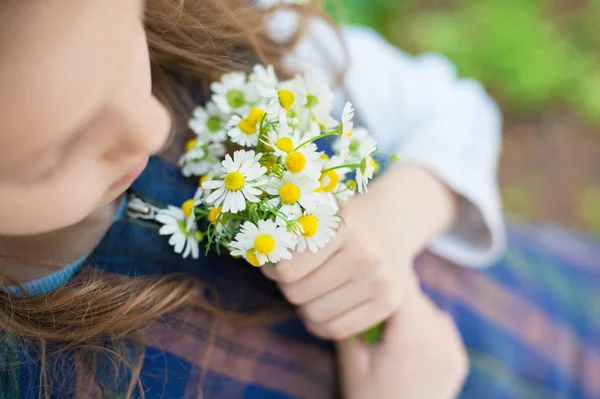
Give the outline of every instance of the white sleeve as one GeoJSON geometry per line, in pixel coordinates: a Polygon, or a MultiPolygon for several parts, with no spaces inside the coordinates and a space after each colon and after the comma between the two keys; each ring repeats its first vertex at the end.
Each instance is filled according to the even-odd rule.
{"type": "Polygon", "coordinates": [[[446,58],[432,53],[411,58],[384,41],[379,35],[367,28],[344,28],[342,33],[349,56],[349,67],[345,80],[344,88],[348,98],[353,102],[364,124],[377,139],[381,151],[397,152],[400,162],[419,164],[435,174],[462,198],[459,215],[452,229],[432,242],[430,246],[431,250],[461,265],[479,267],[492,263],[503,253],[505,245],[505,233],[497,184],[497,166],[501,143],[501,116],[496,105],[477,82],[469,79],[459,79],[453,66],[446,58]]]}
{"type": "MultiPolygon", "coordinates": [[[[324,21],[316,19],[309,24],[309,31],[286,61],[288,66],[297,72],[308,72],[318,79],[332,80],[332,72],[347,68],[343,84],[337,99],[340,105],[348,99],[355,105],[358,122],[366,127],[377,140],[379,151],[397,153],[401,162],[421,165],[432,172],[461,197],[459,216],[455,224],[448,232],[435,239],[429,246],[432,251],[458,264],[470,267],[483,267],[496,261],[504,251],[506,238],[497,184],[497,166],[501,143],[501,116],[496,105],[477,82],[467,79],[459,79],[453,66],[445,57],[433,54],[410,57],[386,42],[374,31],[361,27],[346,27],[341,30],[342,46],[336,33],[324,21]]],[[[292,25],[290,19],[279,18],[279,28],[292,25]]]]}

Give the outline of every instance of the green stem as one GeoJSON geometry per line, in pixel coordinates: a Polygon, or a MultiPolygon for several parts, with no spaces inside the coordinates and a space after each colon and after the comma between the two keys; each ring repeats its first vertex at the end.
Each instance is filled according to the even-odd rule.
{"type": "Polygon", "coordinates": [[[296,151],[306,145],[317,140],[333,135],[337,135],[338,134],[337,130],[334,130],[334,131],[326,133],[320,135],[305,141],[292,150],[295,151],[296,151]]]}
{"type": "Polygon", "coordinates": [[[263,146],[264,148],[264,143],[262,142],[262,138],[266,132],[266,129],[264,129],[264,124],[266,117],[266,113],[265,113],[262,118],[260,122],[259,129],[259,135],[258,139],[257,148],[256,147],[257,152],[262,152],[263,146]]]}
{"type": "Polygon", "coordinates": [[[389,158],[393,158],[394,157],[398,155],[392,153],[388,153],[380,152],[376,151],[371,154],[373,156],[384,156],[389,158]]]}
{"type": "Polygon", "coordinates": [[[347,165],[342,165],[336,166],[326,169],[322,171],[322,175],[330,171],[343,168],[360,168],[361,166],[361,164],[345,164],[347,165]]]}

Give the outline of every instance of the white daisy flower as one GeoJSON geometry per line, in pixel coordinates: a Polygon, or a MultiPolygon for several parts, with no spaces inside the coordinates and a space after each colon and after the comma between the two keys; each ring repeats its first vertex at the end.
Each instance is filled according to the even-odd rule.
{"type": "MultiPolygon", "coordinates": [[[[358,127],[353,130],[350,140],[349,147],[349,151],[347,159],[348,163],[359,163],[364,156],[366,152],[370,149],[371,145],[372,138],[369,134],[368,130],[362,127],[358,127]]],[[[339,152],[341,149],[341,144],[339,139],[333,143],[332,148],[334,151],[339,152]]]]}
{"type": "Polygon", "coordinates": [[[212,99],[222,113],[229,114],[234,113],[245,114],[249,108],[248,104],[255,100],[250,86],[247,84],[246,75],[241,72],[231,72],[223,75],[220,81],[212,83],[210,87],[213,93],[212,99]]]}
{"type": "Polygon", "coordinates": [[[189,140],[186,144],[186,151],[180,158],[179,163],[182,169],[182,173],[187,177],[194,175],[200,176],[220,168],[220,160],[226,152],[225,146],[221,143],[217,142],[212,143],[199,138],[189,140]]]}
{"type": "Polygon", "coordinates": [[[304,252],[307,248],[314,253],[323,248],[336,234],[336,230],[339,226],[340,217],[336,215],[337,210],[327,204],[323,203],[312,210],[304,212],[297,222],[297,231],[300,237],[295,251],[304,252]]]}
{"type": "Polygon", "coordinates": [[[359,194],[364,192],[368,191],[367,187],[369,180],[373,178],[373,174],[376,168],[376,163],[372,156],[376,149],[375,140],[371,139],[369,145],[365,147],[365,151],[362,158],[360,163],[360,167],[356,171],[356,180],[358,187],[359,194]]]}
{"type": "Polygon", "coordinates": [[[287,170],[294,174],[301,174],[315,181],[319,179],[321,174],[321,166],[320,159],[321,153],[317,152],[317,147],[314,143],[310,143],[286,154],[284,162],[287,170]]]}
{"type": "Polygon", "coordinates": [[[343,111],[341,125],[340,137],[339,144],[339,148],[340,156],[345,160],[349,154],[350,148],[351,138],[353,134],[353,129],[354,125],[352,121],[354,117],[354,109],[351,103],[347,102],[345,106],[343,111]]]}
{"type": "Polygon", "coordinates": [[[345,187],[345,182],[346,176],[351,170],[348,168],[337,168],[345,163],[343,161],[339,156],[334,156],[323,161],[323,169],[325,172],[321,174],[319,181],[320,181],[320,188],[318,191],[329,193],[334,193],[340,190],[341,186],[345,187]]]}
{"type": "Polygon", "coordinates": [[[170,235],[169,244],[174,247],[175,252],[181,254],[184,259],[190,256],[196,260],[199,256],[199,251],[198,232],[196,224],[189,221],[194,218],[193,209],[195,201],[191,200],[184,202],[181,208],[170,206],[166,209],[162,209],[156,217],[156,220],[163,225],[159,230],[159,235],[170,235]]]}
{"type": "Polygon", "coordinates": [[[249,147],[255,147],[258,143],[260,132],[260,123],[265,113],[262,109],[254,107],[250,111],[246,117],[242,118],[236,115],[231,118],[228,124],[229,128],[228,135],[234,143],[249,147]]]}
{"type": "Polygon", "coordinates": [[[227,119],[227,115],[220,111],[220,109],[212,102],[208,102],[205,107],[198,107],[193,111],[193,116],[188,123],[190,129],[200,136],[214,142],[222,142],[226,140],[227,134],[226,127],[227,119]]]}
{"type": "MultiPolygon", "coordinates": [[[[218,173],[218,171],[217,170],[213,170],[204,175],[201,176],[198,181],[198,187],[194,196],[195,197],[193,198],[198,200],[203,198],[207,198],[209,194],[210,194],[212,190],[203,189],[202,184],[208,181],[213,179],[218,173]]],[[[221,166],[221,164],[220,163],[219,166],[219,170],[221,166]]]]}
{"type": "Polygon", "coordinates": [[[273,149],[273,153],[278,157],[285,157],[289,153],[293,151],[296,147],[302,143],[302,137],[298,134],[294,132],[290,129],[278,129],[279,131],[272,130],[268,133],[266,138],[264,139],[264,143],[273,149]]]}
{"type": "Polygon", "coordinates": [[[275,263],[285,259],[291,259],[292,255],[290,251],[296,244],[296,240],[293,234],[287,231],[285,227],[277,225],[273,220],[259,220],[257,225],[249,221],[245,222],[241,227],[240,231],[235,237],[234,241],[230,244],[232,256],[241,256],[254,266],[259,267],[268,262],[275,263]]]}
{"type": "Polygon", "coordinates": [[[284,88],[266,87],[267,86],[261,87],[259,85],[258,91],[260,96],[269,102],[266,108],[267,114],[278,118],[280,125],[286,126],[288,123],[287,114],[295,103],[296,99],[296,94],[292,91],[284,88]]]}
{"type": "Polygon", "coordinates": [[[334,193],[335,197],[340,201],[346,201],[353,196],[354,196],[357,188],[357,183],[353,180],[349,180],[344,183],[340,183],[334,193]]]}
{"type": "Polygon", "coordinates": [[[349,180],[344,183],[340,182],[332,192],[323,192],[320,198],[321,202],[326,204],[336,211],[336,212],[340,210],[340,203],[343,203],[356,194],[357,183],[353,180],[349,180]]]}
{"type": "Polygon", "coordinates": [[[318,198],[318,194],[314,192],[319,186],[318,181],[310,179],[302,175],[295,175],[290,172],[284,172],[281,178],[272,178],[266,187],[265,191],[269,194],[275,197],[268,202],[275,207],[281,206],[280,211],[289,216],[297,212],[300,205],[305,209],[312,208],[316,205],[318,198]]]}
{"type": "Polygon", "coordinates": [[[262,65],[258,64],[253,67],[253,74],[249,78],[250,81],[256,84],[258,88],[278,88],[280,84],[275,72],[273,65],[268,65],[266,68],[262,65]]]}
{"type": "Polygon", "coordinates": [[[246,209],[246,201],[255,203],[260,201],[258,197],[261,193],[260,186],[264,184],[266,180],[265,175],[267,169],[261,166],[259,161],[263,154],[257,154],[253,151],[237,150],[233,155],[233,159],[228,153],[222,163],[223,169],[222,180],[215,179],[207,181],[202,184],[202,189],[207,189],[216,190],[207,197],[206,201],[217,206],[223,205],[223,212],[237,213],[246,209]]]}
{"type": "Polygon", "coordinates": [[[187,177],[192,176],[200,176],[214,171],[220,169],[220,160],[226,152],[225,146],[219,142],[209,142],[199,138],[189,140],[186,144],[186,152],[180,157],[179,164],[182,170],[182,174],[187,177]]]}
{"type": "Polygon", "coordinates": [[[319,129],[319,124],[326,128],[333,128],[338,122],[330,115],[333,105],[333,93],[327,85],[317,83],[305,77],[297,76],[291,85],[292,91],[298,94],[298,98],[296,104],[309,112],[311,124],[319,129]]]}

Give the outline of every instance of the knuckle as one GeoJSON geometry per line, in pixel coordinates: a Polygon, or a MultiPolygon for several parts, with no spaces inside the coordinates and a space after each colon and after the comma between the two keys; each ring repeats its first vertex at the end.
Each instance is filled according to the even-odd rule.
{"type": "Polygon", "coordinates": [[[325,317],[323,312],[313,306],[307,305],[300,308],[299,311],[302,318],[306,321],[313,323],[322,323],[328,319],[325,317]]]}
{"type": "Polygon", "coordinates": [[[305,295],[302,289],[296,286],[292,285],[282,286],[281,290],[285,298],[292,304],[297,306],[302,305],[305,301],[305,295]]]}
{"type": "Polygon", "coordinates": [[[383,261],[381,254],[379,252],[372,250],[374,249],[369,249],[365,248],[363,251],[363,258],[366,265],[370,267],[375,267],[380,265],[384,262],[383,261]]]}
{"type": "Polygon", "coordinates": [[[322,324],[316,323],[307,322],[305,325],[307,330],[312,334],[317,337],[325,340],[330,339],[330,338],[322,324]]]}
{"type": "Polygon", "coordinates": [[[391,287],[393,282],[391,274],[387,268],[382,264],[375,266],[372,271],[373,275],[373,284],[375,284],[378,289],[384,290],[387,292],[391,287]]]}
{"type": "Polygon", "coordinates": [[[391,289],[387,289],[381,296],[381,302],[385,312],[390,313],[396,310],[400,306],[401,302],[401,296],[398,290],[391,289]]]}
{"type": "Polygon", "coordinates": [[[370,249],[362,248],[360,257],[362,266],[370,268],[379,266],[382,262],[382,255],[377,252],[370,249]]]}
{"type": "Polygon", "coordinates": [[[336,341],[340,341],[345,339],[347,338],[346,334],[344,330],[341,326],[334,324],[329,324],[325,329],[325,331],[329,339],[336,341]]]}
{"type": "Polygon", "coordinates": [[[287,264],[278,265],[275,270],[275,276],[277,280],[282,283],[288,284],[292,283],[296,281],[296,274],[293,269],[290,265],[286,263],[287,264]]]}

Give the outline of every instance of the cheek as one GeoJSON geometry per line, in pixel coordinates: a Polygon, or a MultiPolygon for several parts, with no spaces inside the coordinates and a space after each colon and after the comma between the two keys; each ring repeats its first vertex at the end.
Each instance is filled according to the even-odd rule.
{"type": "Polygon", "coordinates": [[[0,235],[33,235],[56,230],[76,224],[88,216],[99,207],[106,189],[106,185],[99,176],[99,172],[93,172],[94,167],[81,165],[78,169],[67,173],[54,183],[45,184],[37,187],[6,187],[0,186],[0,235]]]}

